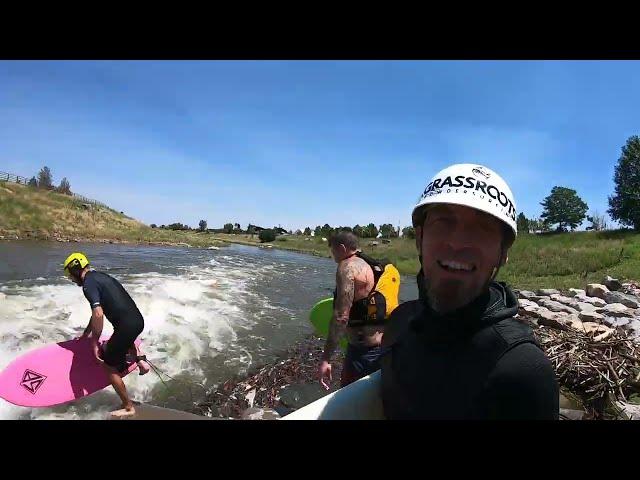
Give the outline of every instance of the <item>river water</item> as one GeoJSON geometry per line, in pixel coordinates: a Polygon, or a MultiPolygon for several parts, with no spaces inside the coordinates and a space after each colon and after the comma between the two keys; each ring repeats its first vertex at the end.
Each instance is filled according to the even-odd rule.
{"type": "MultiPolygon", "coordinates": [[[[336,264],[330,259],[279,250],[233,245],[215,250],[83,243],[79,244],[28,241],[0,242],[0,370],[21,354],[45,344],[67,340],[79,335],[89,322],[90,308],[80,288],[62,276],[61,263],[71,251],[82,251],[88,256],[94,267],[117,278],[129,292],[145,318],[145,330],[141,336],[144,352],[159,369],[176,380],[165,378],[166,386],[153,372],[141,377],[135,372],[124,379],[132,399],[171,408],[186,409],[205,394],[194,382],[209,389],[250,368],[273,360],[290,346],[313,331],[307,320],[308,311],[315,302],[330,295],[334,285],[336,264]]],[[[119,404],[113,388],[109,387],[93,395],[62,406],[33,409],[15,406],[0,398],[0,419],[105,418],[107,412],[119,404]]],[[[402,277],[400,301],[416,299],[417,293],[414,278],[402,277]]],[[[112,333],[111,325],[105,320],[104,334],[112,333]]]]}

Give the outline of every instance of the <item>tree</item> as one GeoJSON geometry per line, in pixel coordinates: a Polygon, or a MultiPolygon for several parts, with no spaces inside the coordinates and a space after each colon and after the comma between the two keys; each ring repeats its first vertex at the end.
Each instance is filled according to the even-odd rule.
{"type": "Polygon", "coordinates": [[[266,229],[261,231],[260,230],[259,237],[261,243],[274,241],[276,239],[276,235],[273,229],[266,229]]]}
{"type": "Polygon", "coordinates": [[[311,231],[310,227],[306,227],[303,233],[305,236],[309,236],[311,235],[311,231]]]}
{"type": "Polygon", "coordinates": [[[364,237],[367,238],[376,238],[379,232],[376,226],[373,223],[369,223],[366,228],[365,226],[364,237]]]}
{"type": "Polygon", "coordinates": [[[28,183],[28,186],[32,187],[36,187],[38,186],[37,181],[35,177],[35,176],[31,178],[28,183]]]}
{"type": "Polygon", "coordinates": [[[188,225],[183,225],[182,223],[178,222],[167,225],[167,228],[173,230],[188,230],[190,229],[188,225]]]}
{"type": "Polygon", "coordinates": [[[166,227],[163,223],[160,227],[161,229],[165,229],[166,227]]]}
{"type": "Polygon", "coordinates": [[[228,233],[228,234],[232,233],[233,229],[233,224],[231,223],[226,223],[223,228],[224,232],[224,233],[228,233]]]}
{"type": "Polygon", "coordinates": [[[296,236],[300,236],[302,235],[302,231],[299,229],[297,229],[295,233],[296,236]]]}
{"type": "Polygon", "coordinates": [[[414,239],[416,238],[416,235],[415,228],[411,226],[409,226],[402,229],[402,233],[403,237],[414,239]]]}
{"type": "Polygon", "coordinates": [[[608,212],[612,219],[619,221],[622,225],[631,226],[636,230],[640,230],[640,137],[634,135],[628,139],[616,166],[614,175],[615,191],[614,195],[608,198],[609,206],[608,212]]]}
{"type": "Polygon", "coordinates": [[[58,193],[66,194],[67,195],[71,195],[70,184],[66,177],[64,177],[61,181],[59,186],[55,189],[58,193]]]}
{"type": "Polygon", "coordinates": [[[53,180],[51,172],[49,168],[46,165],[38,174],[38,187],[44,189],[51,190],[53,187],[53,180]]]}
{"type": "Polygon", "coordinates": [[[355,235],[360,238],[364,238],[364,228],[362,227],[358,224],[356,224],[353,228],[353,230],[352,230],[355,235]]]}
{"type": "MultiPolygon", "coordinates": [[[[157,227],[158,226],[154,223],[153,222],[150,226],[152,229],[156,229],[157,227]]],[[[164,227],[163,225],[162,227],[164,227]]]]}
{"type": "Polygon", "coordinates": [[[586,230],[602,231],[607,229],[607,224],[605,216],[600,214],[596,209],[591,215],[586,217],[591,224],[591,226],[587,227],[586,230]]]}
{"type": "Polygon", "coordinates": [[[380,226],[380,230],[378,230],[382,233],[383,237],[388,238],[395,237],[395,229],[393,225],[391,224],[384,224],[380,226]]]}
{"type": "Polygon", "coordinates": [[[529,221],[523,213],[521,211],[517,218],[517,227],[518,233],[528,233],[529,231],[529,221]]]}
{"type": "Polygon", "coordinates": [[[241,227],[239,223],[235,223],[234,226],[234,230],[236,230],[241,231],[241,227]]]}
{"type": "Polygon", "coordinates": [[[330,238],[332,235],[334,231],[334,230],[330,225],[326,224],[321,228],[321,236],[326,238],[330,238]]]}
{"type": "Polygon", "coordinates": [[[558,224],[558,231],[566,231],[566,226],[570,226],[572,230],[582,223],[585,217],[588,207],[586,203],[578,196],[575,190],[566,187],[554,186],[550,195],[546,197],[541,204],[544,209],[541,217],[552,225],[558,224]]]}
{"type": "Polygon", "coordinates": [[[207,229],[207,221],[205,220],[200,220],[199,225],[199,229],[202,233],[203,232],[207,229]]]}
{"type": "Polygon", "coordinates": [[[316,226],[316,228],[314,230],[314,236],[319,237],[322,235],[322,227],[318,226],[316,226]]]}

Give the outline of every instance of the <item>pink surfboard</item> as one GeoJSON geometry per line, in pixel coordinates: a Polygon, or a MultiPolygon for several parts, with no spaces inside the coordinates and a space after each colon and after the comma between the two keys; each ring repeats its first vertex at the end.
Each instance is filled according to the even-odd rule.
{"type": "MultiPolygon", "coordinates": [[[[74,340],[44,346],[20,356],[0,372],[0,397],[13,404],[28,407],[45,407],[66,403],[99,391],[110,385],[106,372],[94,359],[90,339],[74,340]]],[[[122,377],[138,368],[136,362],[132,362],[122,377]]],[[[109,339],[107,337],[101,337],[101,343],[109,339]]],[[[136,339],[135,344],[139,346],[140,340],[136,339]]]]}

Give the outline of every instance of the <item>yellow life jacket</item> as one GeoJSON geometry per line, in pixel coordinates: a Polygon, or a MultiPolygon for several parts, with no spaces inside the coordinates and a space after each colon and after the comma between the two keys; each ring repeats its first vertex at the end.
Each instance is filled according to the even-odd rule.
{"type": "Polygon", "coordinates": [[[374,276],[374,286],[366,298],[354,302],[350,310],[348,327],[359,327],[367,325],[382,325],[399,303],[400,274],[395,266],[386,260],[376,260],[358,251],[355,255],[362,259],[372,268],[374,276]]]}

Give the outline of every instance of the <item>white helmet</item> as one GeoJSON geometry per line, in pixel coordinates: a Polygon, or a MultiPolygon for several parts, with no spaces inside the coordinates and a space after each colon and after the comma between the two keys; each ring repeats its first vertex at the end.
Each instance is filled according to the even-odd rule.
{"type": "Polygon", "coordinates": [[[424,190],[412,212],[413,227],[417,227],[421,217],[420,212],[425,205],[440,203],[462,205],[482,211],[491,215],[508,225],[513,232],[514,238],[517,234],[516,213],[516,206],[514,198],[508,185],[498,174],[486,167],[475,164],[455,164],[440,171],[434,176],[424,190]]]}

